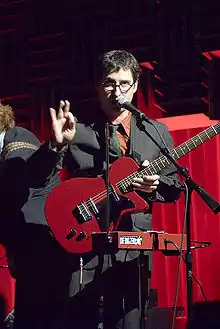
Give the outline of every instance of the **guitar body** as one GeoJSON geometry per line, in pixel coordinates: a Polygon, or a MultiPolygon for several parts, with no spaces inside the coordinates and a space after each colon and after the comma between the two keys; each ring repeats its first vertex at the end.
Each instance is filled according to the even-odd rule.
{"type": "MultiPolygon", "coordinates": [[[[145,168],[140,171],[136,162],[130,158],[123,157],[114,162],[110,169],[109,178],[111,187],[110,194],[110,208],[108,224],[106,218],[106,206],[107,202],[105,181],[101,178],[74,178],[62,183],[51,192],[46,200],[45,213],[48,223],[55,237],[65,250],[70,252],[80,254],[88,252],[92,250],[92,241],[91,236],[92,232],[99,232],[109,230],[117,230],[120,223],[124,215],[130,213],[146,211],[148,208],[148,203],[141,198],[136,192],[130,190],[133,177],[143,177],[143,175],[150,175],[158,173],[172,163],[164,155],[159,158],[154,160],[145,168]]],[[[220,122],[213,126],[209,127],[203,131],[177,147],[171,152],[174,159],[177,160],[211,138],[220,133],[220,122]]]]}
{"type": "Polygon", "coordinates": [[[55,188],[49,195],[46,201],[45,210],[45,214],[49,225],[53,234],[62,247],[69,252],[80,254],[88,252],[92,250],[92,241],[91,236],[92,232],[97,232],[106,231],[106,229],[115,230],[118,226],[124,215],[129,213],[140,212],[148,209],[148,205],[137,193],[133,191],[126,193],[121,193],[116,184],[138,170],[139,168],[136,162],[130,158],[123,157],[115,161],[111,167],[109,175],[110,183],[116,193],[110,193],[110,214],[109,218],[110,226],[106,227],[106,188],[104,178],[73,178],[62,183],[55,188]]]}

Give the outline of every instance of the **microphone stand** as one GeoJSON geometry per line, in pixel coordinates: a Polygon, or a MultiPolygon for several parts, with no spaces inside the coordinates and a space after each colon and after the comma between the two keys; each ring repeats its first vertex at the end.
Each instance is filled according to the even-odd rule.
{"type": "Polygon", "coordinates": [[[108,243],[111,238],[109,230],[110,224],[110,191],[111,187],[109,177],[110,164],[109,157],[109,140],[110,136],[109,131],[109,124],[107,121],[105,124],[105,143],[106,147],[105,151],[106,169],[106,173],[105,177],[106,183],[106,208],[104,226],[104,231],[107,231],[107,241],[108,243]]]}
{"type": "MultiPolygon", "coordinates": [[[[189,328],[192,314],[193,298],[192,275],[192,268],[193,260],[191,244],[191,218],[190,214],[191,202],[191,196],[193,191],[196,191],[202,199],[216,215],[220,210],[220,204],[210,195],[198,184],[193,180],[189,174],[187,169],[179,165],[173,157],[171,153],[159,132],[157,131],[162,139],[164,147],[161,146],[149,132],[148,132],[142,122],[147,122],[154,126],[152,122],[145,114],[134,107],[132,107],[132,112],[137,119],[138,124],[141,130],[145,132],[153,142],[160,150],[163,155],[167,157],[171,164],[173,164],[177,169],[181,176],[185,178],[185,183],[187,187],[188,191],[188,196],[186,204],[186,243],[186,269],[187,291],[187,305],[188,323],[187,327],[189,328]]],[[[158,129],[155,127],[156,131],[158,129]]]]}

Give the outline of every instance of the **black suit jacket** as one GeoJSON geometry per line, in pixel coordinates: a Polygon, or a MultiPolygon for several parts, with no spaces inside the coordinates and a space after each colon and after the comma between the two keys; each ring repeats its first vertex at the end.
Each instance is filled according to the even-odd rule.
{"type": "Polygon", "coordinates": [[[52,248],[51,245],[56,245],[55,248],[61,248],[50,233],[44,213],[44,206],[46,198],[50,191],[60,182],[57,167],[62,154],[54,152],[50,149],[47,142],[42,145],[35,135],[26,129],[19,127],[14,127],[6,132],[4,140],[4,146],[1,154],[0,167],[0,176],[1,188],[0,192],[1,202],[0,231],[0,241],[7,249],[16,261],[16,277],[19,271],[27,276],[29,272],[33,278],[33,272],[37,273],[37,266],[46,267],[52,257],[47,254],[48,250],[52,248]]]}
{"type": "MultiPolygon", "coordinates": [[[[77,131],[75,139],[70,145],[69,153],[66,162],[67,167],[71,177],[96,177],[99,175],[104,174],[106,166],[105,155],[105,123],[102,119],[97,123],[86,126],[82,124],[77,124],[77,131]]],[[[145,193],[140,193],[140,195],[148,201],[150,206],[147,213],[131,214],[132,222],[132,226],[128,224],[129,225],[123,229],[130,230],[144,230],[151,229],[152,224],[151,220],[152,202],[173,202],[178,199],[180,192],[180,184],[177,178],[175,169],[172,164],[160,172],[160,184],[156,193],[150,195],[145,193]]],[[[148,136],[145,131],[152,135],[159,145],[163,146],[161,139],[159,135],[152,124],[144,122],[142,128],[137,125],[136,119],[132,116],[131,124],[130,145],[126,155],[133,158],[140,166],[144,160],[153,161],[162,155],[159,148],[155,144],[148,136]]],[[[172,149],[173,145],[172,139],[165,125],[152,120],[152,122],[160,132],[169,148],[172,149]]]]}
{"type": "Polygon", "coordinates": [[[15,127],[8,130],[5,135],[3,150],[1,154],[1,169],[0,173],[1,183],[1,199],[3,203],[4,216],[9,223],[13,216],[17,217],[21,212],[25,223],[47,224],[44,214],[44,201],[49,192],[59,183],[57,164],[60,160],[61,154],[51,151],[47,143],[42,145],[35,135],[26,129],[19,127],[15,127]]]}
{"type": "MultiPolygon", "coordinates": [[[[86,125],[79,123],[77,125],[77,131],[74,140],[70,145],[65,160],[66,165],[71,177],[96,177],[105,173],[106,166],[105,155],[105,120],[101,118],[99,121],[90,125],[86,125]]],[[[145,213],[132,214],[121,226],[119,230],[134,231],[144,231],[152,228],[152,206],[153,202],[174,202],[179,198],[180,192],[180,184],[177,178],[175,169],[172,165],[160,172],[160,184],[156,193],[149,194],[140,192],[139,194],[149,202],[149,210],[145,213]]],[[[163,146],[161,139],[153,126],[146,122],[142,128],[138,126],[134,117],[132,117],[131,123],[130,146],[127,151],[126,156],[132,157],[140,166],[144,160],[152,161],[158,158],[161,154],[160,150],[146,134],[145,129],[155,138],[159,145],[163,146]]],[[[122,262],[132,260],[138,256],[138,251],[128,251],[120,250],[114,257],[107,255],[100,259],[91,253],[87,255],[83,255],[84,261],[84,283],[86,284],[94,280],[98,273],[103,272],[116,261],[122,262]]],[[[173,145],[172,139],[166,126],[160,123],[153,121],[154,125],[156,125],[167,145],[172,149],[173,145]]],[[[75,271],[72,276],[72,280],[70,288],[70,295],[74,295],[79,292],[79,271],[75,271]]],[[[76,262],[79,262],[76,257],[76,262]]]]}

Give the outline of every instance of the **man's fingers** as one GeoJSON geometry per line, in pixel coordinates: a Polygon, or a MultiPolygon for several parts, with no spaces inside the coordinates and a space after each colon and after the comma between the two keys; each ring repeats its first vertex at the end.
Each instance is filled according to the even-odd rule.
{"type": "Polygon", "coordinates": [[[60,106],[58,112],[54,109],[52,108],[48,109],[50,110],[50,114],[52,122],[55,124],[57,121],[58,120],[65,118],[66,120],[67,123],[68,121],[69,129],[75,128],[74,127],[76,123],[76,120],[72,113],[70,111],[70,105],[69,101],[66,100],[65,102],[61,100],[60,102],[60,106]]]}
{"type": "Polygon", "coordinates": [[[153,175],[151,176],[143,176],[143,178],[135,178],[134,181],[135,182],[148,185],[158,185],[159,183],[160,176],[158,175],[153,175]]]}
{"type": "Polygon", "coordinates": [[[63,109],[64,105],[65,107],[65,103],[62,99],[60,102],[60,104],[59,108],[63,109]]]}
{"type": "Polygon", "coordinates": [[[136,183],[133,183],[134,189],[135,190],[143,191],[144,192],[151,193],[157,189],[157,186],[152,185],[148,186],[144,186],[140,184],[136,183]]]}
{"type": "Polygon", "coordinates": [[[149,176],[145,175],[144,177],[143,175],[143,180],[146,182],[150,182],[159,181],[160,177],[159,175],[153,175],[149,176]]]}
{"type": "Polygon", "coordinates": [[[135,178],[132,184],[135,190],[143,191],[149,193],[150,193],[157,189],[157,188],[159,184],[159,180],[160,176],[158,175],[153,175],[151,176],[143,176],[143,178],[135,178]]]}
{"type": "Polygon", "coordinates": [[[73,124],[77,123],[76,122],[76,119],[75,118],[71,112],[69,112],[68,115],[68,121],[73,124]]]}
{"type": "Polygon", "coordinates": [[[48,109],[50,110],[50,114],[52,122],[55,123],[56,119],[57,121],[56,110],[52,108],[48,109]]]}
{"type": "Polygon", "coordinates": [[[61,99],[59,109],[57,115],[57,119],[62,119],[64,116],[64,112],[65,102],[62,100],[61,99]]]}
{"type": "Polygon", "coordinates": [[[142,164],[143,167],[147,167],[148,166],[150,162],[148,160],[144,160],[142,164]]]}
{"type": "Polygon", "coordinates": [[[131,184],[133,184],[133,186],[138,187],[148,188],[153,186],[153,187],[157,188],[159,184],[159,181],[149,182],[139,181],[135,181],[131,184]]]}
{"type": "Polygon", "coordinates": [[[66,116],[66,115],[70,110],[70,105],[69,101],[65,100],[64,104],[65,104],[63,109],[64,113],[64,116],[66,116]]]}
{"type": "Polygon", "coordinates": [[[64,116],[63,109],[61,108],[59,108],[57,115],[57,119],[62,119],[64,116]]]}
{"type": "Polygon", "coordinates": [[[56,112],[56,110],[52,108],[50,108],[50,112],[51,118],[53,122],[57,119],[60,119],[64,117],[64,112],[67,113],[69,112],[70,104],[68,101],[65,101],[61,100],[59,106],[58,112],[56,112]]]}

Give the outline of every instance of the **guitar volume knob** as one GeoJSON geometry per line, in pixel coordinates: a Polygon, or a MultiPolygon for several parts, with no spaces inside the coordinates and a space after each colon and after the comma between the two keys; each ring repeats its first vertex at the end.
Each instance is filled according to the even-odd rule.
{"type": "Polygon", "coordinates": [[[66,236],[66,240],[70,240],[71,239],[76,235],[77,231],[75,229],[71,229],[67,235],[66,236]]]}
{"type": "Polygon", "coordinates": [[[85,231],[81,231],[77,237],[76,240],[79,241],[83,240],[87,235],[87,234],[85,231]]]}

